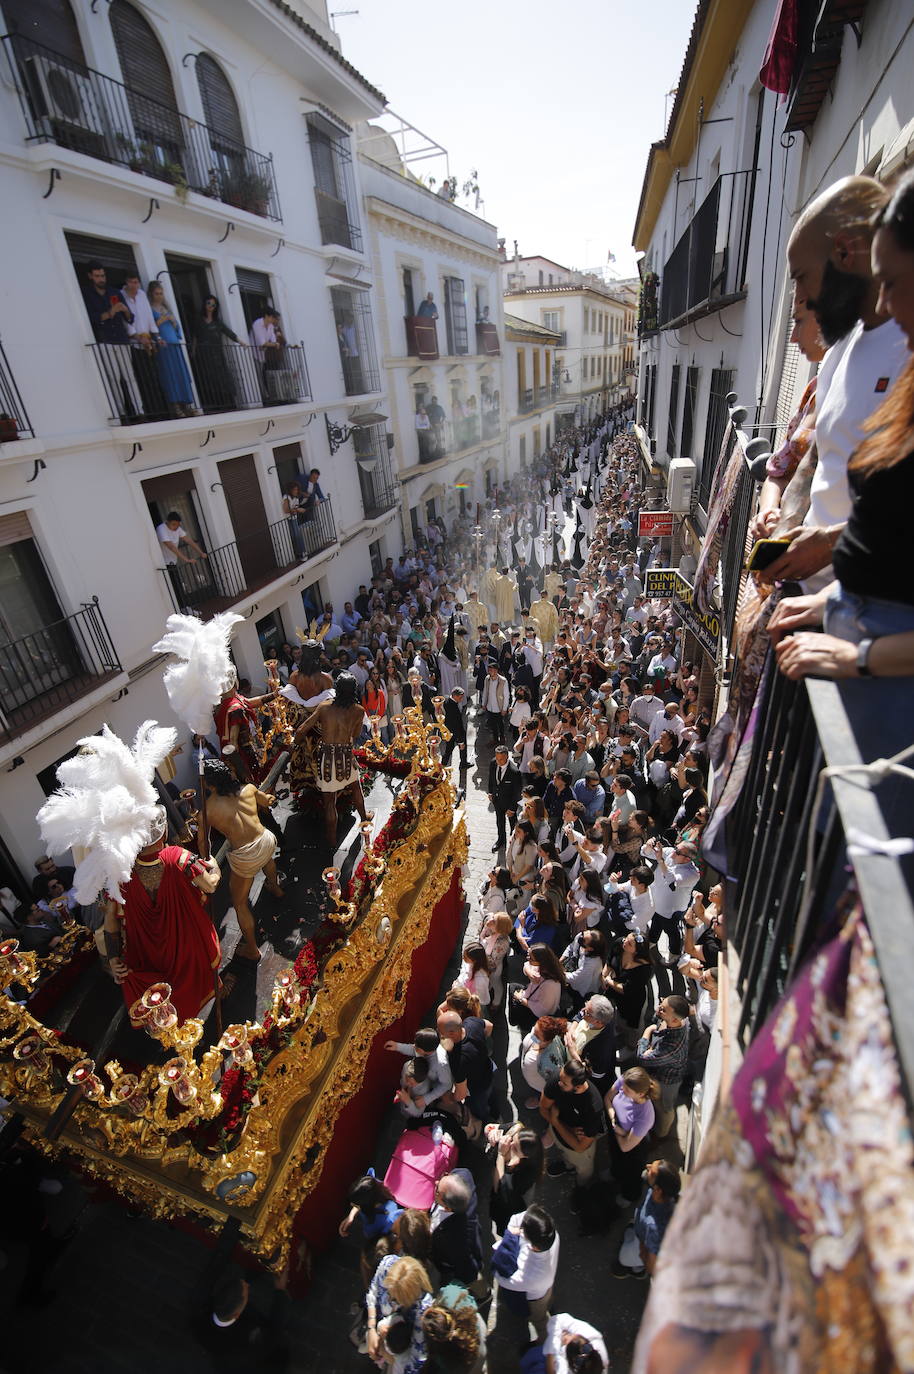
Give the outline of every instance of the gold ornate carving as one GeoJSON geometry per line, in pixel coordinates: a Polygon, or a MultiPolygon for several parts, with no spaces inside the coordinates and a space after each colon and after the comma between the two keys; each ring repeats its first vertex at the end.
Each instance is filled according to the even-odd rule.
{"type": "MultiPolygon", "coordinates": [[[[327,957],[318,983],[305,994],[291,969],[277,975],[269,1017],[287,1043],[262,1068],[257,1091],[234,1149],[208,1154],[195,1147],[187,1129],[215,1119],[224,1107],[219,1083],[227,1068],[249,1066],[263,1026],[250,1023],[228,1027],[217,1044],[197,1058],[203,1027],[197,1019],[178,1024],[167,984],[154,985],[130,1010],[130,1015],[171,1052],[167,1060],[132,1075],[113,1059],[100,1070],[0,991],[0,1047],[12,1046],[13,1059],[0,1065],[0,1091],[15,1098],[28,1121],[27,1137],[50,1156],[67,1151],[86,1169],[158,1218],[185,1212],[211,1219],[241,1216],[245,1243],[269,1265],[284,1263],[299,1206],[318,1183],[339,1115],[360,1088],[372,1041],[401,1014],[415,951],[430,939],[433,912],[467,857],[466,823],[438,756],[440,740],[449,737],[443,723],[443,701],[435,699],[436,721],[426,726],[419,710],[406,710],[387,757],[410,765],[410,774],[394,805],[406,835],[383,854],[375,853],[365,832],[364,892],[358,901],[343,902],[337,874],[324,875],[344,942],[327,957]],[[42,1128],[64,1094],[75,1087],[83,1089],[59,1142],[45,1141],[42,1128]]],[[[34,955],[19,954],[14,940],[0,947],[0,989],[37,979],[34,955]]],[[[370,742],[379,763],[384,748],[376,737],[370,742]]]]}

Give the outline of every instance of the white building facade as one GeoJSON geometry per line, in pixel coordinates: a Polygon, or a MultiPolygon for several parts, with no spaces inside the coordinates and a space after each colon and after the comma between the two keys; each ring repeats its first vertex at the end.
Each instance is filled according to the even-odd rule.
{"type": "Polygon", "coordinates": [[[245,616],[232,644],[239,670],[257,689],[264,681],[263,660],[330,599],[340,606],[401,543],[396,486],[390,466],[369,251],[352,129],[381,110],[385,98],[341,56],[323,4],[289,6],[277,0],[165,0],[160,4],[9,0],[3,4],[7,76],[0,94],[0,140],[7,271],[0,300],[0,436],[0,623],[0,883],[20,888],[40,850],[33,817],[53,782],[53,765],[105,722],[127,737],[145,717],[172,720],[152,646],[176,605],[207,613],[230,607],[245,616]],[[110,329],[110,303],[134,272],[143,285],[159,280],[183,342],[146,346],[138,328],[132,344],[110,329]],[[316,467],[326,501],[303,526],[283,516],[283,492],[316,467]],[[172,510],[207,558],[169,568],[156,529],[172,510]],[[255,345],[269,305],[278,309],[285,345],[276,351],[255,345]],[[201,324],[204,301],[215,296],[227,334],[201,324]],[[90,295],[89,267],[99,262],[107,274],[98,300],[90,295]]]}
{"type": "Polygon", "coordinates": [[[903,166],[914,110],[909,81],[914,44],[909,15],[889,0],[873,0],[853,7],[825,4],[801,48],[786,101],[760,85],[759,74],[778,7],[775,0],[713,0],[699,9],[664,139],[651,146],[633,242],[643,254],[639,347],[638,417],[661,483],[672,459],[690,459],[694,464],[693,549],[701,539],[728,411],[726,397],[734,391],[747,411],[746,430],[777,443],[812,370],[789,343],[791,296],[785,249],[793,223],[804,205],[842,176],[861,172],[882,175],[903,166]]]}
{"type": "Polygon", "coordinates": [[[478,503],[508,475],[506,464],[501,346],[503,334],[496,227],[421,185],[400,162],[394,143],[370,127],[364,130],[359,172],[371,238],[383,364],[389,387],[389,405],[401,498],[404,540],[414,548],[431,518],[447,519],[478,503]]]}
{"type": "MultiPolygon", "coordinates": [[[[625,320],[633,304],[596,274],[576,272],[542,257],[522,257],[517,254],[501,266],[506,311],[557,334],[560,340],[555,359],[555,380],[560,389],[557,408],[561,428],[586,422],[628,394],[623,371],[625,320]]],[[[521,377],[520,392],[537,387],[536,379],[521,377]]]]}
{"type": "Polygon", "coordinates": [[[561,334],[505,312],[505,400],[508,419],[508,449],[512,471],[522,470],[548,448],[556,434],[558,407],[561,401],[561,388],[557,360],[561,343],[561,334]]]}

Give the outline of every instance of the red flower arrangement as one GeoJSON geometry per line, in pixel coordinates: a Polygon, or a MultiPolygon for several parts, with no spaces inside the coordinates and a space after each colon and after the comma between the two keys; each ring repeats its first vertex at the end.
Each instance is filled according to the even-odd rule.
{"type": "MultiPolygon", "coordinates": [[[[372,844],[372,853],[379,857],[386,857],[405,840],[412,831],[418,816],[418,806],[412,802],[407,792],[403,790],[399,794],[389,818],[372,844]]],[[[365,855],[363,855],[352,874],[349,885],[348,899],[356,905],[359,919],[363,916],[367,905],[373,896],[376,880],[366,873],[365,855]]],[[[419,789],[419,802],[439,784],[438,778],[421,775],[417,778],[419,789]]]]}
{"type": "MultiPolygon", "coordinates": [[[[286,1048],[291,1041],[291,1033],[276,1024],[271,1013],[266,1013],[260,1032],[249,1041],[254,1061],[248,1067],[234,1066],[225,1071],[219,1084],[224,1109],[212,1120],[200,1127],[192,1128],[189,1133],[195,1147],[203,1153],[228,1153],[238,1145],[247,1115],[259,1089],[265,1067],[275,1054],[286,1048]]],[[[329,951],[332,937],[338,933],[332,930],[317,932],[314,940],[307,941],[302,947],[293,965],[293,971],[302,1000],[307,1000],[318,977],[322,960],[318,956],[318,942],[324,958],[329,951]]]]}

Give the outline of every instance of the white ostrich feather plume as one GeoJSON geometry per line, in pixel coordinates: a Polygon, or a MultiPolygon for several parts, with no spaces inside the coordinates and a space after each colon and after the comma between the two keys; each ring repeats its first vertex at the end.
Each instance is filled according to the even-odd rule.
{"type": "Polygon", "coordinates": [[[205,623],[195,616],[179,614],[169,616],[166,623],[166,634],[153,647],[154,651],[174,655],[176,661],[167,666],[163,679],[170,703],[177,716],[195,733],[205,735],[212,729],[213,721],[212,713],[229,681],[233,670],[228,650],[233,627],[244,618],[232,612],[222,612],[205,623]]]}
{"type": "Polygon", "coordinates": [[[176,746],[177,731],[148,720],[139,727],[132,749],[105,725],[101,733],[78,740],[81,752],[60,764],[57,773],[59,787],[40,810],[36,818],[49,853],[60,853],[70,848],[87,853],[76,865],[74,886],[77,899],[81,904],[92,904],[102,891],[118,899],[121,885],[128,881],[137,855],[156,832],[160,802],[152,780],[155,769],[176,746]]]}

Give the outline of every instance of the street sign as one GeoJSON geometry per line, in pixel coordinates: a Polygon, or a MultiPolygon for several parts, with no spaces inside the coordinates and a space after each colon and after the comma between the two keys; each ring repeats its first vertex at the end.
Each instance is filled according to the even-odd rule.
{"type": "Polygon", "coordinates": [[[663,598],[672,598],[684,623],[711,659],[716,661],[720,632],[720,616],[714,611],[701,615],[693,605],[693,589],[676,569],[647,569],[644,575],[644,594],[648,599],[663,598]]]}
{"type": "Polygon", "coordinates": [[[670,538],[673,533],[673,513],[666,511],[643,511],[639,514],[638,531],[638,537],[670,538]]]}

